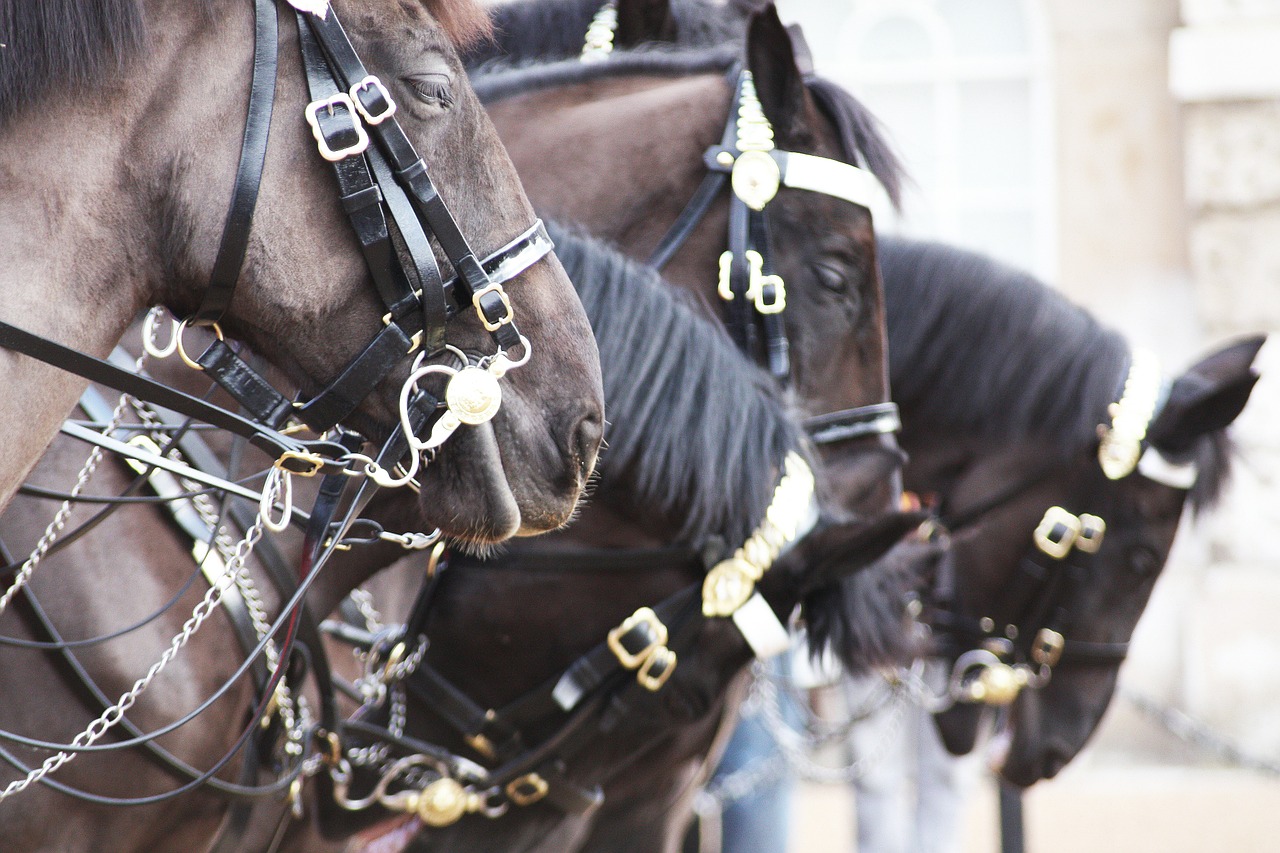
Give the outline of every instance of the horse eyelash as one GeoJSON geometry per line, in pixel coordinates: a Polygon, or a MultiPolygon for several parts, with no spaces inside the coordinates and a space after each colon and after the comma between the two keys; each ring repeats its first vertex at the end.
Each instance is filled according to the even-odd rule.
{"type": "Polygon", "coordinates": [[[411,78],[407,81],[410,87],[419,98],[425,102],[432,103],[446,109],[450,108],[455,101],[447,81],[428,77],[419,77],[411,78]]]}

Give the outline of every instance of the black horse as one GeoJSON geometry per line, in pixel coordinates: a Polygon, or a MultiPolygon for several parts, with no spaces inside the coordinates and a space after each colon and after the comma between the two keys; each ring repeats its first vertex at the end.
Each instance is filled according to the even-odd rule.
{"type": "Polygon", "coordinates": [[[972,748],[984,702],[1013,702],[1005,724],[1013,738],[999,770],[1004,778],[1022,787],[1055,775],[1084,746],[1108,706],[1128,642],[1166,560],[1186,504],[1196,513],[1211,507],[1230,474],[1227,428],[1243,408],[1259,375],[1250,367],[1265,337],[1250,337],[1224,347],[1170,380],[1149,369],[1120,336],[1035,278],[970,252],[932,243],[881,239],[894,395],[903,412],[902,444],[910,455],[904,482],[935,507],[939,525],[949,531],[949,588],[938,590],[931,618],[939,649],[951,659],[985,644],[1023,673],[970,671],[961,679],[964,701],[938,718],[947,744],[958,753],[972,748]],[[1141,426],[1129,460],[1116,460],[1128,417],[1141,426]]]}

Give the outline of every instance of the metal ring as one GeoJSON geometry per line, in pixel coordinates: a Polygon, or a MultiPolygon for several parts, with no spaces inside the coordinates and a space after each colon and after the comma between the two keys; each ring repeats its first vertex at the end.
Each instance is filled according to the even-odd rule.
{"type": "Polygon", "coordinates": [[[164,359],[172,355],[177,349],[179,344],[181,325],[175,317],[169,316],[171,327],[169,342],[163,347],[157,347],[154,342],[157,332],[156,324],[168,313],[162,306],[154,306],[147,313],[144,319],[142,331],[142,345],[147,354],[158,359],[164,359]]]}
{"type": "MultiPolygon", "coordinates": [[[[176,348],[181,359],[191,368],[200,371],[205,370],[202,366],[191,359],[186,351],[183,342],[183,336],[186,330],[190,325],[193,319],[189,317],[180,322],[175,334],[177,339],[176,348]]],[[[210,325],[218,341],[223,341],[225,340],[219,324],[215,322],[210,325]]]]}

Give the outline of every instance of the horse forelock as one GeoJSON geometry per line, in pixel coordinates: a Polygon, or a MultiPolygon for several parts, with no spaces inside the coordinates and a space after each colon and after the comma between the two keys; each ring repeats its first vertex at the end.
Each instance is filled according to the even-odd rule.
{"type": "Polygon", "coordinates": [[[0,0],[0,95],[0,118],[9,115],[51,89],[89,83],[116,68],[141,47],[145,34],[141,0],[0,0]]]}
{"type": "Polygon", "coordinates": [[[784,454],[804,447],[804,436],[771,379],[740,355],[722,328],[700,316],[683,293],[663,283],[658,275],[587,236],[554,227],[557,254],[576,286],[599,342],[608,418],[599,500],[615,495],[682,522],[675,540],[694,544],[713,534],[732,543],[740,543],[755,529],[770,502],[784,454]]]}

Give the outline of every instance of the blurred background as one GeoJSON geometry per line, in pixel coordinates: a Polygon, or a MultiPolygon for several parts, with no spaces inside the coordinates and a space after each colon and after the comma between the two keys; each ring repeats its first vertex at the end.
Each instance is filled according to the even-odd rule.
{"type": "MultiPolygon", "coordinates": [[[[1031,270],[1162,359],[1167,372],[1177,373],[1210,347],[1239,334],[1280,330],[1280,0],[777,0],[782,18],[803,25],[819,71],[855,92],[883,120],[913,179],[901,218],[880,210],[876,227],[963,244],[1031,270]]],[[[1234,483],[1215,513],[1184,527],[1138,631],[1117,698],[1092,746],[1056,779],[1035,787],[1025,800],[1029,851],[1265,851],[1280,845],[1280,564],[1280,489],[1280,343],[1271,343],[1258,359],[1263,376],[1235,430],[1239,452],[1234,483]]],[[[850,851],[847,791],[810,786],[802,799],[796,851],[850,851]]],[[[966,845],[975,853],[999,850],[994,796],[988,785],[970,805],[966,845]]]]}

